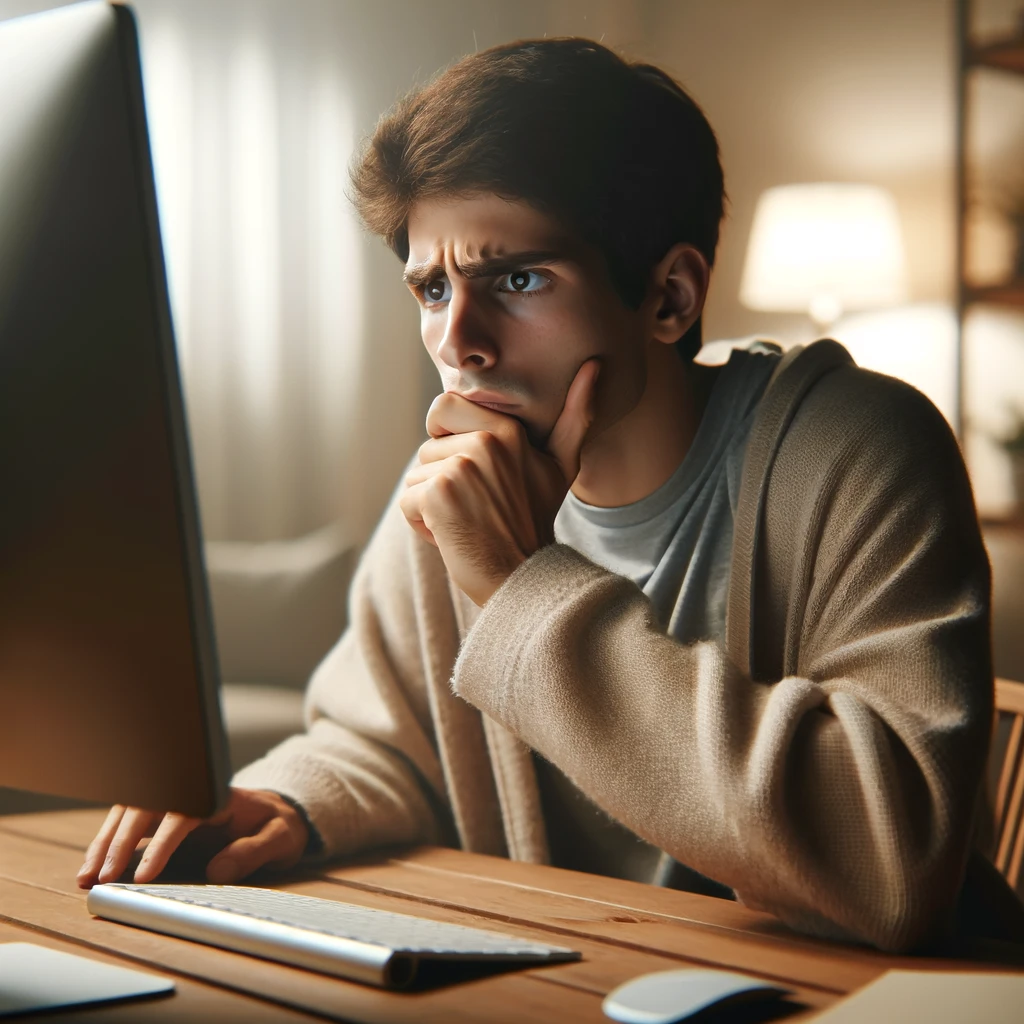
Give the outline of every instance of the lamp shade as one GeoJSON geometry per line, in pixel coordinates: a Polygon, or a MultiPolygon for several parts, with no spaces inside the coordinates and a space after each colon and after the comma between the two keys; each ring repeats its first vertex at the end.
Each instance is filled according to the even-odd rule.
{"type": "Polygon", "coordinates": [[[816,183],[779,186],[763,192],[757,204],[740,291],[741,302],[749,308],[770,311],[801,311],[809,314],[820,324],[832,323],[845,311],[870,308],[904,302],[906,293],[904,255],[896,203],[890,194],[881,188],[862,184],[816,183]]]}

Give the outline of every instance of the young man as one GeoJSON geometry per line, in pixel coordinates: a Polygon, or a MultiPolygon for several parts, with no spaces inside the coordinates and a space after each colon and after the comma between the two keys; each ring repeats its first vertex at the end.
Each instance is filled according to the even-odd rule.
{"type": "MultiPolygon", "coordinates": [[[[732,895],[803,930],[907,949],[944,932],[965,872],[992,714],[988,566],[960,453],[940,414],[912,388],[856,368],[840,346],[826,341],[783,359],[770,345],[739,352],[716,371],[693,364],[724,198],[716,139],[699,109],[664,72],[622,60],[596,43],[573,39],[522,42],[467,57],[382,119],[354,175],[355,200],[365,220],[405,262],[405,279],[420,305],[422,337],[445,388],[428,413],[429,434],[369,545],[352,590],[350,628],[313,677],[307,700],[308,728],[238,774],[228,810],[216,820],[231,841],[208,865],[211,882],[386,843],[427,842],[732,895]]],[[[119,877],[141,837],[157,831],[134,877],[151,880],[197,821],[115,807],[87,854],[81,885],[119,877]]]]}

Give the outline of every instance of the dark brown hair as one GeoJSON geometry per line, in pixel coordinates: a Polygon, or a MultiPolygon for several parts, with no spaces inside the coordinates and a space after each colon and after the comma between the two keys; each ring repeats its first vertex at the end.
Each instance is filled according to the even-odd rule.
{"type": "MultiPolygon", "coordinates": [[[[645,296],[653,267],[676,242],[690,243],[713,265],[725,197],[717,140],[701,109],[669,75],[652,65],[627,62],[601,44],[578,37],[520,41],[473,54],[455,63],[427,85],[402,100],[382,118],[352,172],[353,200],[367,228],[380,235],[403,261],[408,257],[407,216],[416,200],[488,193],[525,201],[554,218],[604,255],[612,283],[626,305],[637,309],[645,296]]],[[[700,320],[677,345],[683,357],[690,360],[700,347],[700,320]]]]}

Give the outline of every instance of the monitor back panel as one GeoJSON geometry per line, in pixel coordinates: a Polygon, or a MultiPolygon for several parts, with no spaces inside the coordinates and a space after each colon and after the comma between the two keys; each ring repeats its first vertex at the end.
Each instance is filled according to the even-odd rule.
{"type": "Polygon", "coordinates": [[[143,107],[134,20],[127,9],[88,3],[0,24],[0,784],[77,798],[207,815],[226,798],[227,760],[217,697],[217,674],[183,410],[170,321],[143,107]]]}

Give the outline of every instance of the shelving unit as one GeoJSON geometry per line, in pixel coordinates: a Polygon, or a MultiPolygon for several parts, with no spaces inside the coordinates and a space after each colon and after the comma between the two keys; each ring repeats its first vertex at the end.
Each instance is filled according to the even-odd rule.
{"type": "Polygon", "coordinates": [[[964,422],[964,320],[966,312],[972,305],[985,304],[1024,310],[1024,277],[994,286],[974,287],[967,279],[967,225],[969,172],[967,147],[970,113],[969,81],[972,73],[980,69],[994,70],[1019,77],[1024,89],[1024,24],[1018,34],[978,45],[972,40],[971,19],[971,0],[956,0],[956,29],[959,55],[956,86],[956,172],[957,240],[956,266],[957,284],[956,399],[954,410],[954,428],[959,439],[963,442],[964,422]]]}
{"type": "Polygon", "coordinates": [[[970,66],[984,67],[1024,74],[1024,39],[1017,37],[1012,38],[976,47],[970,47],[968,53],[970,66]]]}
{"type": "Polygon", "coordinates": [[[1010,282],[1005,285],[974,288],[967,286],[965,290],[965,305],[978,304],[990,304],[1013,308],[1024,308],[1024,279],[1010,282]]]}

